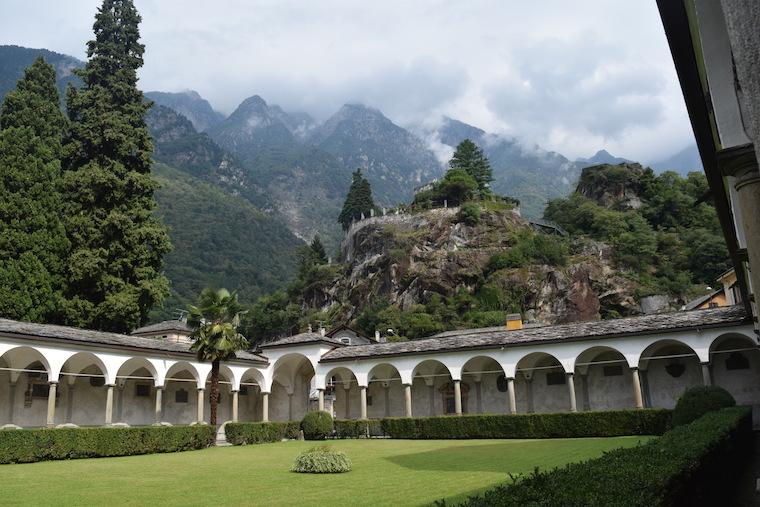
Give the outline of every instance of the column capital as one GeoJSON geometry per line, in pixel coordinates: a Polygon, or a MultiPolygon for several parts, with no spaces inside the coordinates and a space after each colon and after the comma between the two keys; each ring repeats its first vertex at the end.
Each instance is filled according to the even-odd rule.
{"type": "Polygon", "coordinates": [[[164,390],[166,386],[164,385],[158,385],[153,387],[155,387],[155,389],[160,390],[164,390]]]}
{"type": "Polygon", "coordinates": [[[565,372],[566,376],[574,376],[574,372],[565,372]]]}
{"type": "Polygon", "coordinates": [[[238,393],[239,391],[239,389],[231,389],[230,392],[233,393],[238,393]]]}
{"type": "Polygon", "coordinates": [[[50,385],[55,385],[59,384],[59,381],[55,380],[49,380],[48,383],[50,385]]]}
{"type": "Polygon", "coordinates": [[[206,388],[197,388],[197,391],[201,392],[206,390],[204,389],[206,388]]]}

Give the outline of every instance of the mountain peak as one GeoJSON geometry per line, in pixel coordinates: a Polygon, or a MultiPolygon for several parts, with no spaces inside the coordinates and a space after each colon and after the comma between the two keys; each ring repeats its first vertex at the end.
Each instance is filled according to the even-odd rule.
{"type": "Polygon", "coordinates": [[[191,122],[197,131],[202,132],[216,125],[224,119],[224,116],[213,109],[209,102],[206,100],[196,91],[190,89],[179,92],[164,92],[154,91],[145,93],[146,98],[150,99],[157,104],[171,109],[184,116],[191,122]]]}

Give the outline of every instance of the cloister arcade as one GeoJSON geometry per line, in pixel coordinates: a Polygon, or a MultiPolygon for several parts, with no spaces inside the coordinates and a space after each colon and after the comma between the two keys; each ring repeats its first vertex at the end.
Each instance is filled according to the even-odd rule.
{"type": "MultiPolygon", "coordinates": [[[[393,353],[395,344],[373,349],[379,345],[349,346],[335,356],[336,347],[321,341],[264,347],[261,359],[237,359],[221,365],[219,421],[300,420],[308,410],[325,407],[326,397],[333,402],[329,406],[336,418],[370,418],[472,413],[522,413],[657,407],[671,408],[686,387],[702,384],[718,384],[731,392],[740,404],[760,405],[760,352],[750,324],[733,324],[709,329],[651,333],[642,335],[491,347],[393,353]],[[384,354],[372,355],[372,350],[382,350],[384,354]]],[[[71,425],[83,426],[104,425],[190,424],[208,421],[210,364],[198,362],[191,354],[76,344],[33,337],[5,336],[0,332],[0,423],[25,427],[71,425]]]]}

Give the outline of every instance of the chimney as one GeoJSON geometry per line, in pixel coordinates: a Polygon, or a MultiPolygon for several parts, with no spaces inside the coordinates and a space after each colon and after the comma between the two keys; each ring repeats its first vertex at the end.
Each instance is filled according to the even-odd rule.
{"type": "Polygon", "coordinates": [[[518,330],[523,328],[523,325],[522,321],[521,314],[517,313],[515,314],[508,314],[506,317],[506,329],[510,331],[513,330],[518,330]]]}

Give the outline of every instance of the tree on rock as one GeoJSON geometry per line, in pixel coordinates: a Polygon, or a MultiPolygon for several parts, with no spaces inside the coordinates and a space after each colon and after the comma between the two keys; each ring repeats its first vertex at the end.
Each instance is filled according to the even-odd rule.
{"type": "Polygon", "coordinates": [[[315,236],[311,243],[310,248],[312,252],[314,257],[315,263],[320,264],[328,264],[328,259],[325,248],[318,235],[315,236]]]}
{"type": "Polygon", "coordinates": [[[352,221],[361,219],[362,213],[365,217],[370,216],[371,210],[375,209],[370,183],[361,173],[361,168],[352,174],[352,182],[338,220],[344,230],[348,230],[352,221]]]}
{"type": "Polygon", "coordinates": [[[468,139],[464,139],[457,147],[449,163],[450,168],[454,170],[458,169],[467,172],[477,182],[479,195],[483,196],[490,193],[490,184],[493,180],[492,170],[488,159],[483,152],[475,143],[468,139]]]}
{"type": "Polygon", "coordinates": [[[162,273],[163,257],[171,248],[166,230],[153,213],[156,206],[154,195],[157,185],[150,175],[153,148],[144,117],[149,106],[137,86],[137,70],[143,63],[144,46],[139,42],[139,24],[141,19],[131,0],[104,0],[96,15],[94,25],[95,39],[88,42],[88,64],[76,73],[83,81],[83,89],[68,88],[67,97],[70,131],[65,148],[64,184],[67,204],[67,229],[72,246],[69,268],[67,294],[71,301],[67,316],[68,322],[74,325],[118,332],[127,332],[146,321],[149,310],[161,302],[168,292],[168,281],[162,273]]]}
{"type": "Polygon", "coordinates": [[[56,322],[63,304],[62,293],[64,269],[69,246],[62,220],[62,200],[60,194],[61,174],[60,155],[65,119],[60,109],[54,68],[39,57],[26,71],[14,90],[7,94],[0,110],[0,315],[7,318],[38,322],[56,322]]]}

